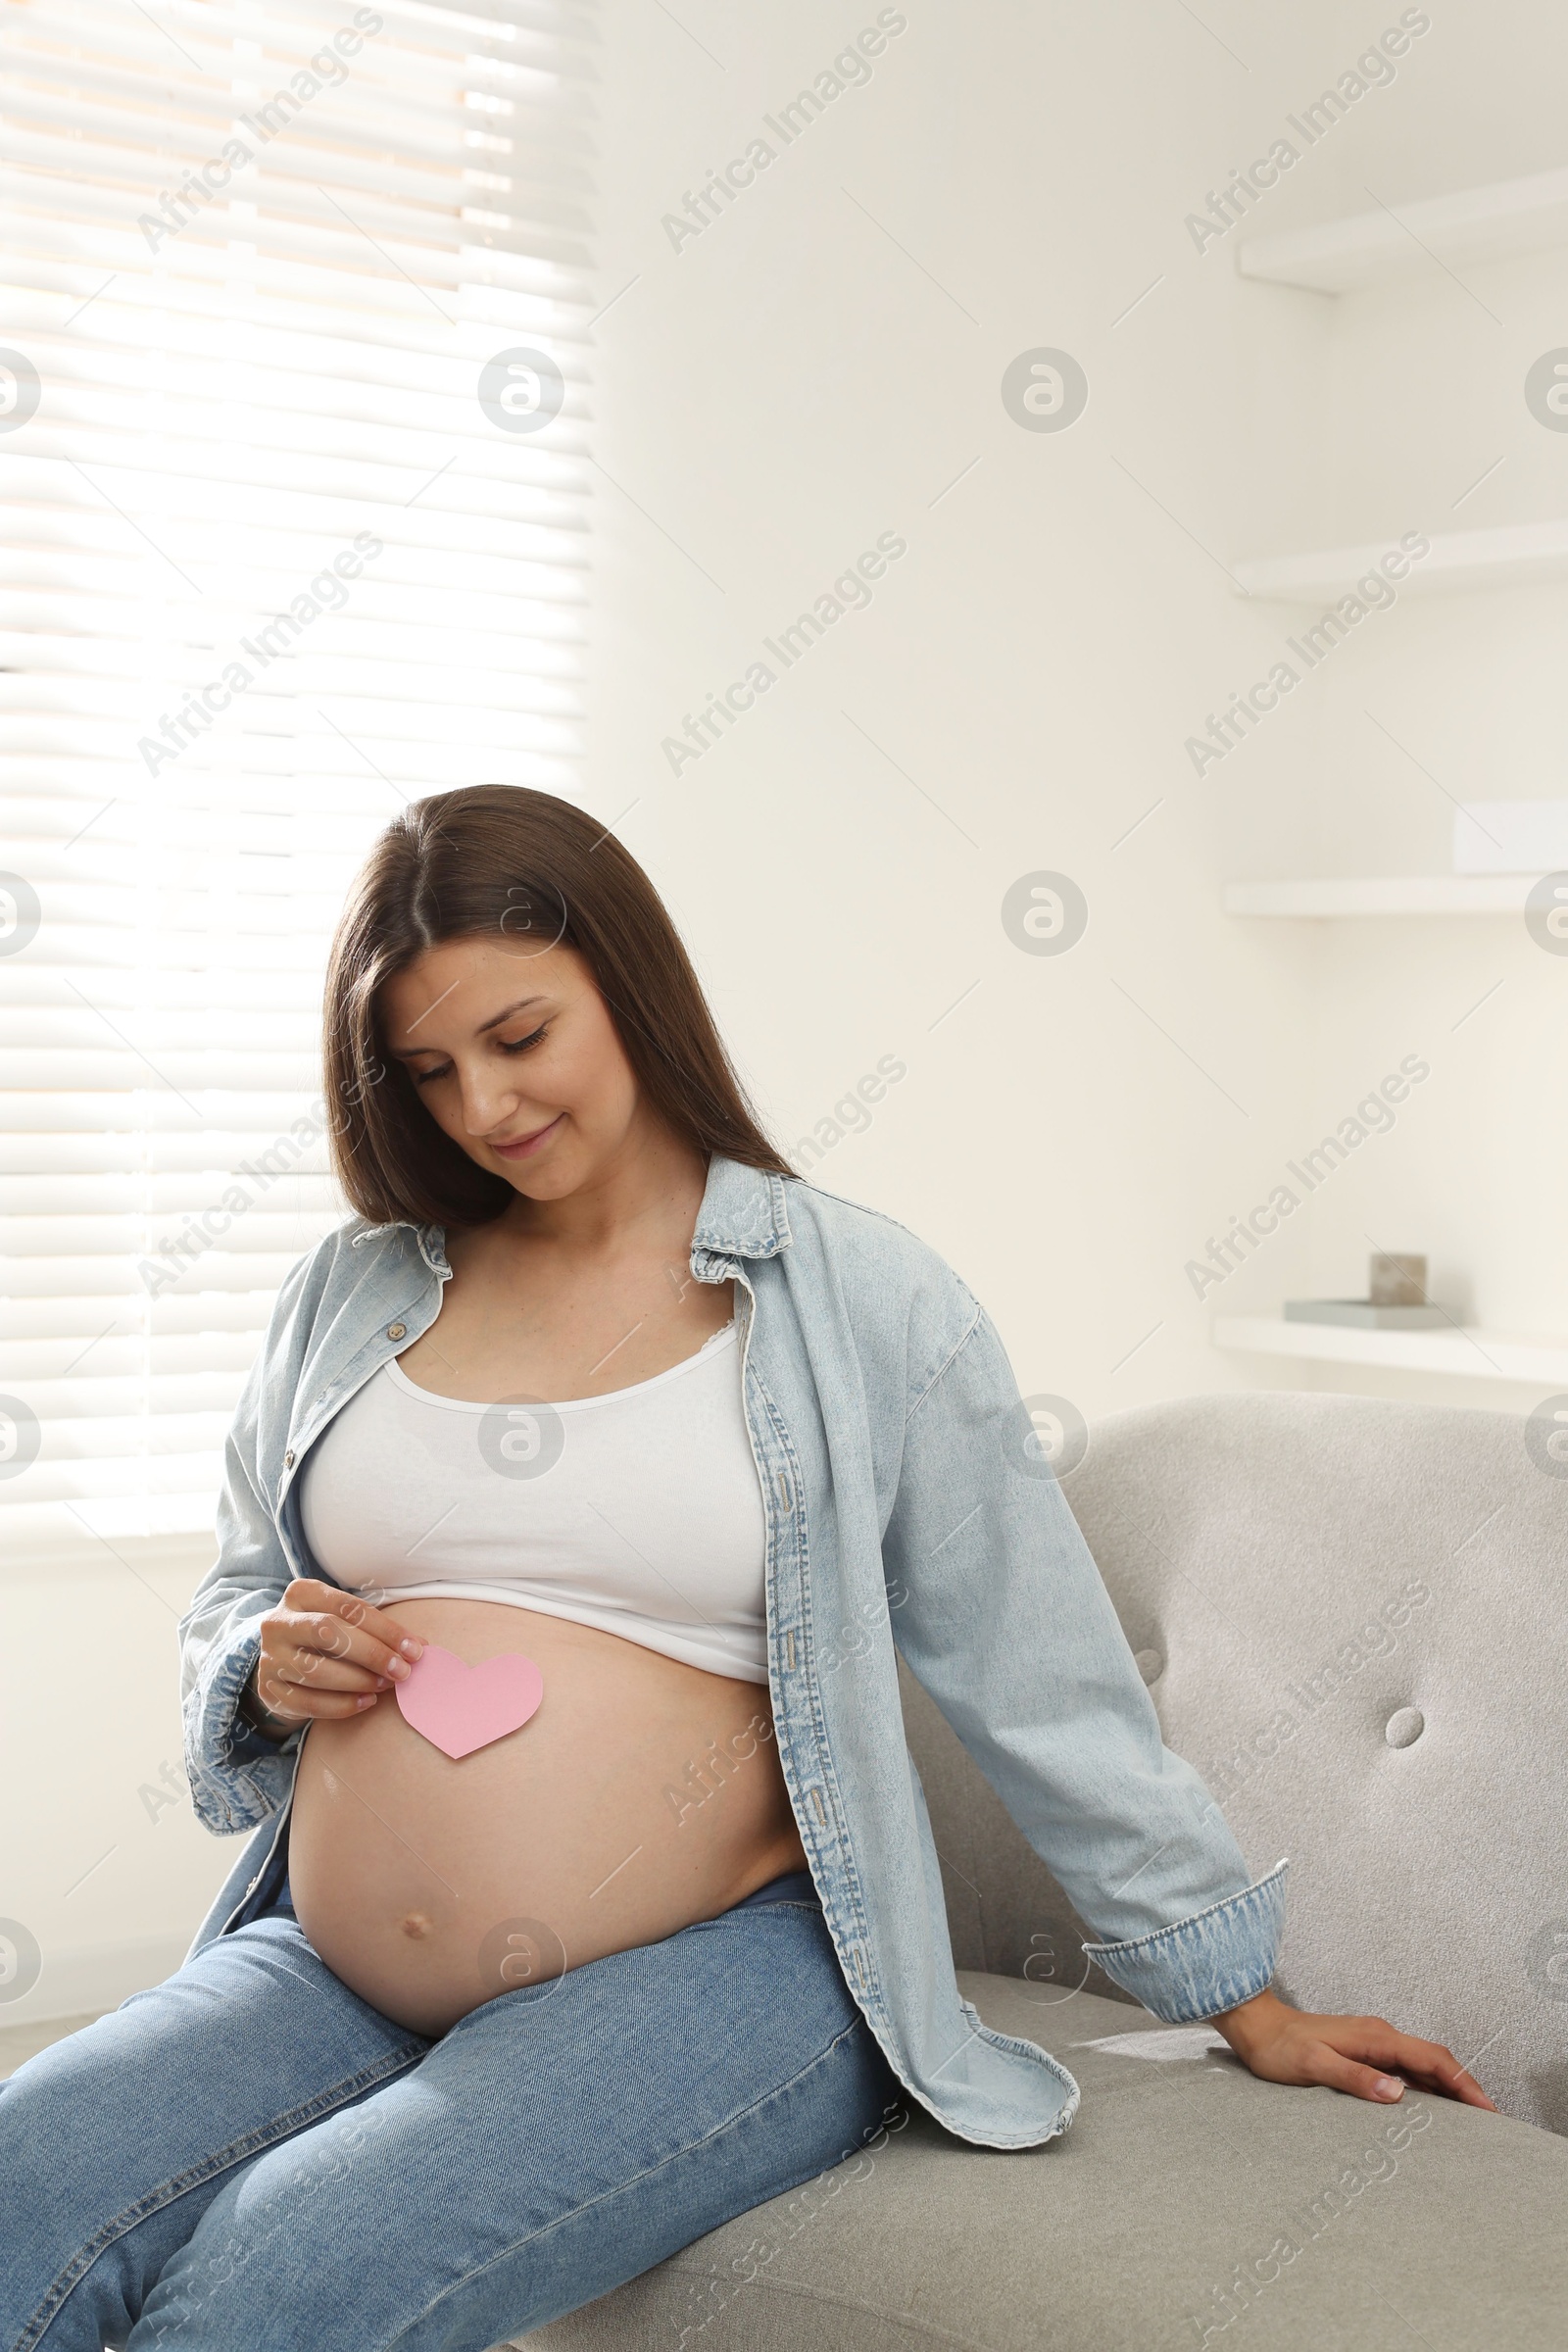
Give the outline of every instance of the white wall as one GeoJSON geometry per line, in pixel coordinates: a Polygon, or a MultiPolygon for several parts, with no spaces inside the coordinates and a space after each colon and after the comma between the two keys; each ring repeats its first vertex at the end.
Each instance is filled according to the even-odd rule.
{"type": "MultiPolygon", "coordinates": [[[[1563,971],[1507,920],[1286,926],[1225,917],[1227,878],[1446,869],[1448,801],[1362,713],[1370,706],[1457,799],[1558,792],[1550,641],[1563,591],[1400,602],[1200,781],[1182,746],[1230,691],[1264,673],[1301,612],[1237,599],[1224,567],[1238,557],[1563,512],[1568,441],[1534,424],[1519,396],[1524,367],[1551,342],[1560,255],[1477,269],[1500,328],[1438,269],[1344,299],[1239,280],[1235,232],[1199,253],[1182,222],[1400,14],[1341,7],[1295,25],[1235,8],[1186,11],[911,7],[866,86],[846,91],[703,233],[673,249],[660,222],[877,13],[808,5],[769,26],[735,9],[623,6],[607,20],[604,298],[634,279],[598,327],[600,456],[598,675],[590,794],[665,888],[780,1135],[800,1137],[882,1052],[905,1057],[909,1077],[815,1171],[820,1182],[891,1209],[948,1252],[998,1314],[1025,1390],[1064,1393],[1091,1414],[1173,1393],[1240,1385],[1340,1386],[1526,1410],[1542,1392],[1229,1357],[1208,1343],[1213,1310],[1273,1310],[1286,1296],[1363,1293],[1369,1244],[1429,1250],[1440,1295],[1494,1325],[1568,1331],[1567,1278],[1544,1200],[1563,1111],[1548,1041],[1563,971]],[[705,758],[672,776],[660,742],[885,526],[910,543],[868,611],[849,615],[705,758]],[[1408,1054],[1432,1066],[1398,1116],[1223,1288],[1198,1300],[1182,1267],[1408,1054]],[[1066,870],[1089,897],[1089,933],[1060,960],[1020,955],[998,919],[1007,884],[1036,867],[1066,870]],[[1088,412],[1061,435],[1020,431],[998,397],[1006,362],[1039,344],[1072,351],[1091,378],[1088,412]],[[1508,462],[1461,511],[1450,503],[1500,453],[1508,462]],[[1452,1024],[1499,975],[1507,984],[1472,1023],[1452,1024]]],[[[1258,234],[1561,161],[1553,101],[1564,32],[1540,7],[1434,19],[1397,66],[1257,207],[1258,234]]]]}
{"type": "MultiPolygon", "coordinates": [[[[1186,16],[911,9],[867,86],[848,91],[703,235],[672,252],[660,219],[877,15],[810,5],[769,29],[722,9],[686,19],[728,67],[722,74],[658,11],[617,10],[607,98],[604,287],[641,273],[599,329],[602,462],[658,527],[606,484],[599,522],[599,666],[590,789],[652,868],[697,948],[720,1010],[781,1136],[793,1143],[885,1052],[909,1064],[869,1130],[836,1146],[816,1172],[823,1183],[889,1208],[944,1250],[995,1309],[1027,1390],[1065,1393],[1087,1412],[1247,1376],[1211,1353],[1183,1263],[1298,1136],[1305,941],[1262,941],[1219,914],[1215,882],[1229,856],[1283,858],[1311,802],[1316,713],[1282,712],[1275,792],[1193,775],[1183,740],[1277,626],[1237,602],[1223,564],[1242,544],[1307,532],[1319,502],[1313,412],[1325,326],[1315,306],[1281,307],[1271,339],[1247,338],[1247,299],[1225,258],[1196,254],[1182,218],[1233,155],[1243,75],[1186,16]],[[868,610],[849,615],[705,758],[672,776],[660,741],[886,528],[909,542],[868,610]],[[999,379],[1019,351],[1064,346],[1090,374],[1089,411],[1061,435],[1025,433],[1003,412],[999,379]],[[1003,894],[1036,868],[1071,874],[1091,903],[1087,937],[1060,959],[1024,956],[1002,931],[1003,894]],[[1308,463],[1270,471],[1261,444],[1281,430],[1308,463]]],[[[1305,1281],[1304,1234],[1275,1244],[1282,1285],[1305,1281]]]]}
{"type": "Polygon", "coordinates": [[[206,1905],[237,1856],[238,1844],[209,1837],[194,1818],[183,1782],[174,1624],[212,1548],[122,1540],[120,1558],[28,1575],[8,1571],[0,1585],[5,1636],[0,1655],[0,1711],[5,1737],[3,1924],[21,1920],[41,1947],[43,1968],[32,1990],[17,2000],[0,1980],[0,2027],[97,2011],[177,1968],[206,1905]]]}
{"type": "MultiPolygon", "coordinates": [[[[1431,1057],[1433,1077],[1403,1126],[1326,1187],[1312,1226],[1314,1289],[1342,1290],[1361,1268],[1367,1233],[1431,1253],[1435,1290],[1478,1323],[1506,1330],[1568,1333],[1568,1267],[1555,1194],[1568,1140],[1561,1042],[1568,965],[1533,946],[1519,919],[1326,926],[1313,972],[1319,1083],[1348,1079],[1373,1005],[1395,1039],[1431,1057]]],[[[1333,304],[1328,540],[1520,523],[1568,514],[1568,436],[1544,429],[1527,411],[1521,386],[1531,362],[1563,341],[1568,259],[1562,251],[1443,268],[1422,259],[1406,277],[1333,304]]],[[[1560,585],[1408,602],[1346,651],[1354,658],[1326,676],[1319,871],[1443,872],[1449,862],[1450,801],[1568,796],[1568,681],[1562,657],[1568,590],[1560,585]]],[[[1342,164],[1344,209],[1362,209],[1367,188],[1391,203],[1557,167],[1566,159],[1558,92],[1568,64],[1568,26],[1558,14],[1518,5],[1438,19],[1398,102],[1360,109],[1342,164]]],[[[1345,1385],[1526,1410],[1542,1391],[1367,1377],[1345,1385]]]]}

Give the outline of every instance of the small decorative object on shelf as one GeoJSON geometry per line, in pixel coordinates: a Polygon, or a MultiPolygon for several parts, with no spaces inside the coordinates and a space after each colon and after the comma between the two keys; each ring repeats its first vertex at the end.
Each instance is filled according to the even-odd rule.
{"type": "Polygon", "coordinates": [[[1436,1305],[1384,1307],[1365,1299],[1286,1300],[1282,1313],[1287,1322],[1327,1324],[1367,1330],[1407,1331],[1457,1327],[1457,1318],[1436,1305]]]}
{"type": "Polygon", "coordinates": [[[1427,1259],[1423,1254],[1377,1253],[1370,1260],[1368,1298],[1286,1301],[1283,1312],[1285,1321],[1338,1325],[1352,1328],[1389,1331],[1458,1328],[1460,1318],[1429,1300],[1426,1293],[1427,1259]]]}
{"type": "Polygon", "coordinates": [[[1369,1261],[1369,1300],[1372,1305],[1382,1307],[1415,1307],[1430,1304],[1426,1289],[1428,1264],[1425,1254],[1402,1254],[1375,1252],[1369,1261]]]}

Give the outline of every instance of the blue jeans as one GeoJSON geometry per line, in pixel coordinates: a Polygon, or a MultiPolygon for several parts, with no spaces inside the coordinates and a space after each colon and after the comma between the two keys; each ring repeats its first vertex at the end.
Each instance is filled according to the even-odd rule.
{"type": "Polygon", "coordinates": [[[483,2352],[608,2292],[724,2222],[853,2155],[905,2113],[903,2093],[849,1992],[808,1873],[779,1878],[717,1918],[487,2001],[434,2043],[394,2024],[349,1990],[307,1942],[287,1903],[210,1944],[174,1976],[27,2062],[0,2092],[0,2344],[4,2352],[483,2352]]]}

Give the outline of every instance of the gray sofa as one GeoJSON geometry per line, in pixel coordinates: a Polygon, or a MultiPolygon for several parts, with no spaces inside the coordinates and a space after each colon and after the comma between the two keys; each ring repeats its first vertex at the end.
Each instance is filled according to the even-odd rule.
{"type": "Polygon", "coordinates": [[[963,1988],[990,2024],[1043,2042],[1080,2081],[1083,2105],[1067,2134],[1040,2150],[980,2151],[915,2113],[880,2149],[729,2224],[611,2295],[527,2338],[548,2352],[874,2352],[958,2346],[969,2352],[1168,2352],[1217,2342],[1316,2352],[1561,2352],[1568,2341],[1568,1839],[1565,1824],[1568,1483],[1527,1447],[1524,1421],[1473,1411],[1312,1395],[1255,1394],[1181,1401],[1106,1419],[1066,1486],[1158,1706],[1167,1741],[1204,1771],[1255,1870],[1293,1858],[1280,1990],[1302,2007],[1381,2015],[1455,2048],[1504,2110],[1498,2117],[1411,2091],[1394,2108],[1256,2082],[1206,2027],[1169,2029],[1084,1967],[1079,1922],[928,1699],[906,1680],[906,1721],[946,1866],[952,1939],[963,1988]]]}

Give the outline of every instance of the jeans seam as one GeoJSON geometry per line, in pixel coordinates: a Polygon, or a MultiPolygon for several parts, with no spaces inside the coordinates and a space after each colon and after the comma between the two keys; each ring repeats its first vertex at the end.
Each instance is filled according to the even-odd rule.
{"type": "Polygon", "coordinates": [[[102,2226],[94,2238],[78,2250],[52,2284],[11,2352],[32,2352],[68,2296],[104,2252],[130,2230],[219,2173],[265,2151],[305,2125],[337,2107],[362,2088],[370,2087],[427,2053],[425,2042],[368,2068],[228,2144],[149,2191],[102,2226]]]}
{"type": "Polygon", "coordinates": [[[778,1910],[793,1910],[820,1913],[821,1905],[817,1898],[775,1898],[764,1904],[754,1902],[749,1898],[709,1920],[692,1923],[694,1927],[718,1927],[726,1925],[739,1910],[745,1908],[754,1913],[778,1910]]]}
{"type": "MultiPolygon", "coordinates": [[[[810,1898],[785,1898],[764,1905],[743,1902],[710,1919],[692,1922],[676,1935],[691,1935],[705,1929],[722,1928],[729,1924],[743,1908],[748,1909],[750,1919],[760,1912],[793,1910],[821,1917],[820,1901],[810,1898]]],[[[448,2041],[471,2025],[478,2027],[495,2001],[483,2002],[455,2021],[443,2038],[448,2041]]],[[[518,1986],[498,1997],[515,1999],[521,1993],[545,1988],[518,1986]]],[[[553,1988],[561,1979],[547,1980],[553,1988]]],[[[611,1953],[610,1958],[622,1956],[611,1953]]]]}
{"type": "Polygon", "coordinates": [[[837,2050],[863,2027],[863,2020],[858,2015],[831,2041],[790,2079],[727,2118],[703,2136],[676,2149],[635,2175],[591,2197],[506,2247],[450,2283],[386,2343],[380,2352],[396,2352],[396,2347],[453,2294],[530,2244],[534,2244],[595,2207],[627,2193],[670,2165],[718,2140],[785,2095],[831,2059],[837,2050]]]}

